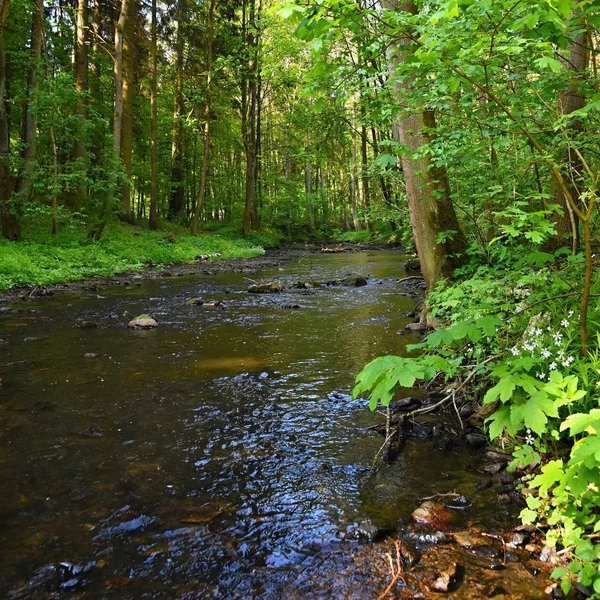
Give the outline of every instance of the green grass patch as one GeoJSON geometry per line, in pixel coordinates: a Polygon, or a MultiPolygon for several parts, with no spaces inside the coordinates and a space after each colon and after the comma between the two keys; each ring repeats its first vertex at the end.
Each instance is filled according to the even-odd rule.
{"type": "Polygon", "coordinates": [[[264,254],[264,245],[276,245],[276,240],[258,234],[246,237],[232,230],[221,230],[192,237],[184,227],[168,224],[160,231],[152,232],[145,229],[116,223],[107,226],[101,240],[97,242],[88,239],[86,229],[72,218],[63,218],[61,227],[55,237],[51,234],[46,220],[42,221],[38,218],[24,218],[22,241],[12,242],[0,239],[0,289],[26,285],[47,285],[82,279],[94,276],[107,276],[129,271],[141,271],[149,264],[157,265],[192,262],[198,255],[219,253],[221,260],[239,257],[248,258],[264,254]]]}

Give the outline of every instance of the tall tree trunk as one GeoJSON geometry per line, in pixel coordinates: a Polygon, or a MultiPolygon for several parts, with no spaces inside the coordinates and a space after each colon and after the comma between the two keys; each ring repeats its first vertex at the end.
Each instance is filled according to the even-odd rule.
{"type": "Polygon", "coordinates": [[[258,229],[259,224],[257,208],[256,170],[257,152],[256,136],[258,93],[257,79],[259,67],[258,47],[259,41],[259,35],[257,31],[257,11],[256,0],[249,0],[244,0],[242,8],[242,34],[244,39],[245,49],[244,79],[242,85],[242,132],[246,154],[245,173],[245,207],[243,223],[244,233],[258,229]]]}
{"type": "MultiPolygon", "coordinates": [[[[399,116],[398,127],[399,140],[407,150],[402,156],[402,164],[405,178],[408,203],[412,227],[424,278],[429,289],[433,289],[440,280],[451,277],[453,269],[460,265],[460,255],[466,250],[466,241],[458,222],[450,196],[448,181],[445,169],[433,165],[428,155],[424,154],[417,157],[417,151],[430,142],[432,137],[426,132],[435,130],[434,112],[426,110],[415,110],[399,116]],[[439,236],[445,232],[452,232],[448,235],[439,236]]],[[[396,79],[396,71],[410,56],[412,43],[407,32],[401,32],[388,50],[388,64],[391,78],[396,79]]],[[[406,12],[413,15],[417,14],[417,7],[413,1],[382,0],[381,4],[384,9],[406,12]]],[[[401,104],[410,94],[413,81],[409,78],[392,84],[393,90],[401,104]]]]}
{"type": "Polygon", "coordinates": [[[158,190],[158,146],[157,123],[157,0],[152,0],[151,17],[151,190],[149,224],[150,230],[154,230],[158,229],[157,214],[158,190]]]}
{"type": "MultiPolygon", "coordinates": [[[[559,112],[564,115],[568,115],[581,108],[585,105],[586,97],[578,91],[576,79],[583,74],[589,65],[588,29],[574,35],[568,49],[568,57],[563,59],[563,64],[571,76],[571,83],[564,89],[560,91],[557,103],[559,112]]],[[[579,220],[569,204],[564,192],[554,175],[551,181],[551,189],[552,203],[557,204],[562,208],[563,215],[553,214],[552,219],[556,226],[557,236],[550,240],[545,249],[555,250],[562,246],[570,243],[574,254],[579,251],[579,220]]],[[[584,182],[583,165],[573,148],[569,147],[563,156],[561,161],[568,171],[564,178],[572,198],[579,204],[579,199],[584,182]]],[[[569,137],[575,136],[583,130],[583,122],[579,119],[572,119],[568,133],[569,137]]]]}
{"type": "Polygon", "coordinates": [[[30,56],[31,63],[28,75],[27,86],[27,96],[24,114],[22,143],[23,141],[23,148],[22,154],[23,166],[17,182],[17,193],[19,197],[19,202],[27,201],[31,194],[31,177],[33,172],[36,150],[37,126],[36,107],[37,95],[39,84],[39,72],[44,30],[44,7],[43,0],[36,0],[33,10],[31,37],[30,56]]]}
{"type": "Polygon", "coordinates": [[[123,95],[123,107],[121,133],[121,144],[120,151],[125,173],[125,181],[121,187],[121,220],[128,223],[133,223],[131,184],[133,159],[133,135],[135,80],[135,64],[136,60],[135,41],[135,17],[137,13],[137,0],[128,0],[128,14],[125,27],[123,31],[122,77],[123,95]]]}
{"type": "MultiPolygon", "coordinates": [[[[365,210],[364,221],[366,230],[369,230],[369,216],[370,194],[368,174],[367,133],[366,125],[363,123],[361,127],[361,172],[362,194],[362,203],[365,210]]],[[[364,111],[361,118],[365,119],[364,111]]]]}
{"type": "Polygon", "coordinates": [[[129,12],[129,4],[130,0],[121,0],[120,14],[115,29],[114,73],[115,91],[114,107],[113,126],[113,146],[117,157],[120,157],[124,104],[123,73],[123,52],[124,42],[123,38],[127,23],[129,12]]]}
{"type": "Polygon", "coordinates": [[[185,0],[178,0],[177,7],[177,26],[175,56],[175,80],[174,99],[172,145],[171,184],[171,190],[169,204],[168,219],[172,220],[180,216],[184,210],[185,202],[185,193],[183,177],[183,156],[184,134],[183,122],[184,106],[183,88],[184,54],[184,34],[183,30],[185,17],[185,0]]]}
{"type": "Polygon", "coordinates": [[[194,213],[191,231],[192,235],[197,235],[199,217],[203,207],[204,202],[208,168],[210,144],[211,96],[213,61],[213,45],[214,23],[214,15],[216,0],[211,0],[208,17],[207,62],[207,77],[205,107],[204,134],[201,171],[199,191],[194,213]]]}
{"type": "Polygon", "coordinates": [[[3,236],[8,239],[15,240],[20,238],[20,228],[17,216],[11,203],[11,199],[13,192],[14,184],[10,168],[10,147],[8,121],[5,99],[6,83],[6,61],[4,47],[4,26],[8,16],[10,5],[10,0],[0,0],[0,219],[3,236]]]}
{"type": "MultiPolygon", "coordinates": [[[[88,29],[88,0],[78,0],[76,19],[75,54],[75,85],[78,96],[78,104],[76,108],[76,113],[80,121],[79,134],[76,138],[74,146],[74,160],[85,164],[86,152],[86,147],[83,134],[85,122],[87,115],[88,71],[87,33],[88,29]]],[[[74,194],[67,194],[65,197],[67,204],[72,211],[84,204],[87,194],[86,170],[81,163],[82,179],[78,184],[74,194]]]]}
{"type": "Polygon", "coordinates": [[[356,131],[354,127],[352,131],[351,156],[351,177],[350,186],[351,206],[354,231],[360,231],[360,226],[358,216],[357,199],[359,191],[358,183],[357,149],[356,151],[357,140],[356,131]]]}

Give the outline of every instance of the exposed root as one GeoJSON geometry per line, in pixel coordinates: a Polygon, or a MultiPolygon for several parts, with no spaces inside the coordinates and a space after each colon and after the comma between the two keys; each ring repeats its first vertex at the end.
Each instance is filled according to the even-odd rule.
{"type": "Polygon", "coordinates": [[[392,579],[390,583],[383,593],[378,598],[378,600],[384,600],[398,582],[399,580],[406,586],[406,582],[404,578],[404,572],[401,555],[401,542],[394,539],[394,543],[396,551],[395,562],[392,553],[385,553],[386,561],[388,562],[392,579]]]}

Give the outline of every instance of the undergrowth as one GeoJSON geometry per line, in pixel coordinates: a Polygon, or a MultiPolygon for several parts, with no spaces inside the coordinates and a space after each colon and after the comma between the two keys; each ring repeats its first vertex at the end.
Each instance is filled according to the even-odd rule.
{"type": "Polygon", "coordinates": [[[483,248],[474,245],[470,250],[470,260],[456,275],[454,285],[439,287],[428,295],[429,311],[441,325],[420,343],[408,348],[422,352],[415,358],[384,356],[369,363],[358,376],[353,395],[368,393],[372,410],[380,403],[387,407],[398,389],[443,376],[449,390],[459,390],[471,398],[480,397],[490,410],[484,424],[490,438],[514,453],[509,468],[522,474],[525,506],[520,514],[524,524],[535,524],[566,561],[552,573],[567,595],[575,580],[588,587],[593,598],[600,598],[600,394],[600,315],[599,308],[600,282],[594,277],[587,327],[592,344],[585,352],[579,330],[579,305],[584,266],[582,254],[574,255],[564,248],[552,253],[543,251],[543,244],[554,232],[543,211],[520,221],[512,217],[504,229],[501,244],[497,239],[483,248]]]}
{"type": "Polygon", "coordinates": [[[264,254],[264,247],[275,246],[279,240],[267,234],[255,234],[245,237],[237,231],[222,230],[193,237],[182,227],[166,223],[160,231],[150,231],[143,228],[116,223],[108,224],[100,241],[95,242],[87,237],[87,231],[84,225],[65,211],[60,214],[60,225],[56,236],[50,233],[46,216],[37,211],[23,218],[23,239],[17,243],[0,239],[0,289],[26,285],[48,285],[95,276],[106,276],[129,271],[141,271],[147,266],[191,262],[200,254],[219,254],[219,259],[242,257],[252,257],[264,254]]]}

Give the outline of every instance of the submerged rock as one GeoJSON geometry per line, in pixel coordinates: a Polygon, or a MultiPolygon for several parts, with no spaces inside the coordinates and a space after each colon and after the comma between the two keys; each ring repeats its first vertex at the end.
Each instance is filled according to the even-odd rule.
{"type": "Polygon", "coordinates": [[[96,322],[88,320],[79,320],[76,326],[80,329],[86,330],[98,328],[98,325],[96,322]]]}
{"type": "Polygon", "coordinates": [[[451,587],[456,581],[458,574],[458,567],[456,563],[451,563],[447,568],[440,573],[438,577],[430,586],[431,592],[445,593],[449,592],[451,587]]]}
{"type": "Polygon", "coordinates": [[[430,526],[436,529],[446,529],[454,519],[454,515],[446,508],[438,502],[432,501],[424,501],[411,515],[412,520],[418,524],[430,526]]]}
{"type": "Polygon", "coordinates": [[[338,285],[350,287],[361,287],[367,285],[367,279],[363,276],[348,276],[339,281],[338,285]]]}
{"type": "Polygon", "coordinates": [[[143,329],[149,329],[158,327],[158,322],[148,314],[143,314],[131,320],[128,324],[128,328],[143,329]]]}
{"type": "Polygon", "coordinates": [[[200,306],[204,304],[204,301],[199,298],[195,297],[190,299],[185,302],[185,306],[200,306]]]}
{"type": "Polygon", "coordinates": [[[248,290],[249,293],[280,293],[283,289],[283,284],[278,281],[273,281],[265,283],[259,284],[255,284],[249,287],[248,290]]]}
{"type": "Polygon", "coordinates": [[[366,519],[366,521],[361,522],[355,530],[355,536],[359,539],[369,542],[374,542],[379,540],[383,538],[387,531],[376,526],[370,521],[366,519]]]}

